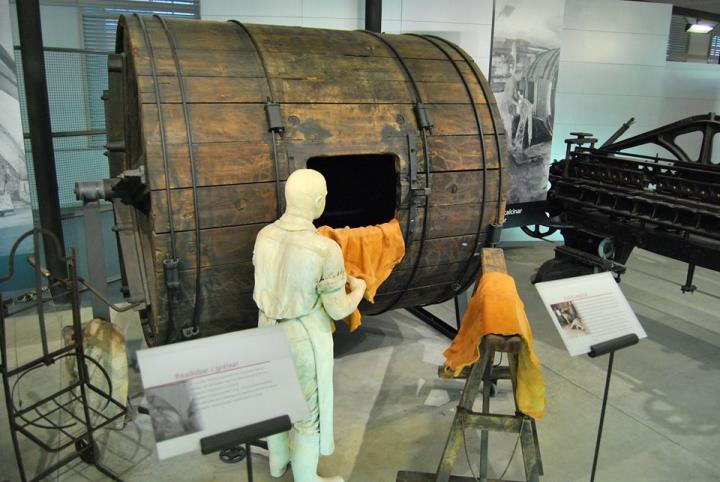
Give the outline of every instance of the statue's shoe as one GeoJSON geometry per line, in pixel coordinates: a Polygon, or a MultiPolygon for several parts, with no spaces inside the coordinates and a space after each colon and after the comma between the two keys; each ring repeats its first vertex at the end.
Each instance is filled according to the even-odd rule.
{"type": "Polygon", "coordinates": [[[276,464],[270,463],[270,473],[273,478],[280,478],[284,476],[290,466],[290,462],[286,462],[284,465],[280,464],[276,464]]]}

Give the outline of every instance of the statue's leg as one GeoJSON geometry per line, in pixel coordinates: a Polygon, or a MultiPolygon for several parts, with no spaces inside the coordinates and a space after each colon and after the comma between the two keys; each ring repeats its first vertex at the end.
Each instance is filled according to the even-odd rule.
{"type": "Polygon", "coordinates": [[[271,476],[278,478],[282,477],[285,473],[290,462],[289,432],[285,432],[267,437],[266,441],[267,441],[269,453],[269,466],[271,476]]]}
{"type": "Polygon", "coordinates": [[[317,467],[319,459],[320,440],[319,433],[308,432],[304,431],[296,431],[294,435],[293,446],[291,454],[294,482],[344,482],[343,478],[338,476],[326,477],[321,477],[317,475],[317,467]]]}
{"type": "Polygon", "coordinates": [[[292,321],[283,323],[286,327],[286,333],[290,342],[290,350],[302,390],[309,409],[309,417],[293,424],[293,440],[291,451],[291,464],[294,482],[343,482],[342,477],[321,477],[317,475],[317,469],[320,452],[320,410],[318,398],[318,384],[314,350],[305,330],[299,322],[292,321]]]}

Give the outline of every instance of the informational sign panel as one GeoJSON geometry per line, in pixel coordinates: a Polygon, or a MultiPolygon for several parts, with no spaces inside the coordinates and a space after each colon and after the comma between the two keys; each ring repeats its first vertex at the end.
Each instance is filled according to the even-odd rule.
{"type": "Polygon", "coordinates": [[[496,0],[495,9],[493,47],[491,57],[490,84],[497,101],[507,135],[509,162],[508,205],[505,227],[531,224],[544,215],[542,204],[546,197],[553,131],[553,125],[565,0],[496,0]]]}
{"type": "Polygon", "coordinates": [[[539,283],[535,285],[547,310],[569,353],[574,356],[588,353],[593,345],[626,335],[635,334],[640,338],[645,338],[646,334],[612,274],[608,272],[539,283]]]}
{"type": "Polygon", "coordinates": [[[300,387],[286,338],[282,329],[277,327],[246,330],[143,350],[137,352],[143,385],[157,446],[158,457],[162,459],[194,451],[199,451],[202,438],[286,415],[294,422],[309,417],[309,411],[300,387]]]}

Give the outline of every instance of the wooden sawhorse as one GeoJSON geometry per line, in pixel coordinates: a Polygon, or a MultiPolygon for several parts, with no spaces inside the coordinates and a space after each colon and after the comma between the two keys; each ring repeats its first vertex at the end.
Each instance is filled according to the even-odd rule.
{"type": "MultiPolygon", "coordinates": [[[[526,480],[530,482],[538,482],[543,472],[536,427],[534,419],[518,412],[516,394],[518,358],[523,345],[522,338],[518,336],[487,335],[482,338],[480,346],[481,359],[463,372],[456,378],[467,378],[440,463],[435,474],[404,471],[398,472],[396,482],[473,482],[478,480],[472,477],[450,476],[464,441],[464,431],[472,428],[481,430],[480,465],[478,477],[481,482],[501,482],[496,479],[487,479],[489,431],[517,433],[519,437],[519,443],[522,451],[526,480]],[[492,386],[499,379],[511,379],[516,410],[515,415],[491,414],[489,408],[492,386]],[[508,354],[508,367],[493,367],[494,357],[498,352],[508,354]],[[480,390],[481,382],[483,398],[482,403],[482,412],[473,412],[473,404],[480,390]]],[[[501,249],[483,249],[483,272],[494,271],[507,272],[501,249]]],[[[440,376],[444,376],[442,366],[439,370],[440,376]]]]}

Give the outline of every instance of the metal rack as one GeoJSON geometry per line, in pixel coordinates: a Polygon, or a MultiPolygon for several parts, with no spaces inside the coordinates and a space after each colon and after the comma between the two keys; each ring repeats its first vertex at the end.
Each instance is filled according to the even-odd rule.
{"type": "Polygon", "coordinates": [[[62,261],[67,267],[67,277],[57,276],[40,265],[41,242],[50,242],[61,252],[59,239],[47,229],[35,228],[21,235],[10,250],[8,274],[0,276],[0,284],[12,279],[15,271],[16,251],[25,238],[33,237],[33,255],[27,258],[34,269],[34,300],[11,312],[11,302],[0,293],[0,366],[10,429],[18,469],[22,482],[39,480],[79,458],[112,480],[121,480],[98,462],[99,455],[93,433],[125,415],[125,406],[113,398],[109,374],[98,362],[85,354],[82,339],[83,335],[80,313],[80,290],[75,249],[62,261]],[[8,358],[7,320],[12,316],[35,309],[37,316],[42,355],[11,368],[8,358]],[[51,366],[61,361],[65,363],[72,361],[77,374],[76,380],[24,407],[17,391],[21,388],[26,375],[51,366]],[[61,348],[50,351],[46,327],[48,303],[69,304],[72,320],[73,336],[71,341],[61,348]],[[22,441],[29,441],[45,453],[58,455],[57,461],[41,469],[32,477],[28,476],[23,461],[22,441]],[[107,390],[92,384],[88,370],[88,363],[94,365],[107,380],[107,390]]]}

